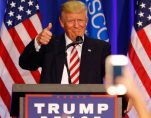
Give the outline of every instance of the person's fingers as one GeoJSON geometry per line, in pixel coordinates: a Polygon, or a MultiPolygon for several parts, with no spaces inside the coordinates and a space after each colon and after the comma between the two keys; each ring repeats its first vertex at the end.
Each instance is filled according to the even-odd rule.
{"type": "Polygon", "coordinates": [[[48,31],[50,30],[44,29],[42,35],[43,36],[50,36],[51,37],[52,36],[52,32],[48,31]]]}
{"type": "Polygon", "coordinates": [[[52,32],[50,32],[51,27],[52,29],[52,25],[50,22],[47,27],[37,36],[37,41],[40,45],[41,44],[47,45],[51,39],[52,35],[52,32]]]}
{"type": "Polygon", "coordinates": [[[50,31],[52,27],[52,23],[49,23],[47,27],[45,28],[49,31],[50,31]]]}
{"type": "Polygon", "coordinates": [[[131,109],[133,105],[132,99],[129,98],[127,107],[126,112],[129,112],[131,109]]]}
{"type": "Polygon", "coordinates": [[[39,44],[46,44],[44,45],[48,44],[51,39],[51,36],[45,35],[44,36],[40,36],[39,40],[37,40],[41,43],[39,44]]]}
{"type": "Polygon", "coordinates": [[[132,80],[132,76],[129,69],[126,67],[123,69],[123,74],[125,78],[126,79],[127,79],[131,78],[132,80]]]}
{"type": "Polygon", "coordinates": [[[52,37],[52,33],[51,32],[44,29],[40,36],[40,38],[44,37],[42,38],[50,39],[52,37]]]}

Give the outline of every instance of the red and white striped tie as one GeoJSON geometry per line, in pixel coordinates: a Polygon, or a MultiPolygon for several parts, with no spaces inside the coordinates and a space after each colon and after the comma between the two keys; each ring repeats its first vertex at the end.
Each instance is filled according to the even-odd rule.
{"type": "Polygon", "coordinates": [[[71,84],[79,84],[79,80],[80,70],[80,62],[77,50],[76,51],[76,46],[73,46],[72,51],[71,49],[70,63],[70,69],[69,67],[70,72],[71,84]]]}

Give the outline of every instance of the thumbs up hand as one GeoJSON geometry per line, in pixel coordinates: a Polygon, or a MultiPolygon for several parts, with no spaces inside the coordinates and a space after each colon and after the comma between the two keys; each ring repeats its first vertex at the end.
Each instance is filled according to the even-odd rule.
{"type": "Polygon", "coordinates": [[[52,27],[52,25],[50,22],[47,27],[44,29],[43,30],[40,34],[39,33],[36,39],[39,45],[47,45],[51,39],[52,37],[52,33],[50,31],[52,27]]]}

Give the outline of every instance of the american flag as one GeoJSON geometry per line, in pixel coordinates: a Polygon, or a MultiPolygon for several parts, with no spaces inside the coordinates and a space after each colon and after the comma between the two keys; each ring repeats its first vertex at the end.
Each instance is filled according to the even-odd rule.
{"type": "MultiPolygon", "coordinates": [[[[145,101],[150,111],[151,111],[151,0],[140,0],[136,2],[135,17],[134,28],[133,26],[131,37],[131,41],[128,55],[130,59],[130,67],[134,74],[134,79],[136,80],[137,84],[141,91],[142,95],[143,97],[144,95],[145,101]]],[[[138,118],[138,116],[134,108],[132,108],[132,109],[129,113],[129,117],[132,118],[138,118]]]]}
{"type": "Polygon", "coordinates": [[[10,116],[9,114],[11,101],[12,87],[12,85],[16,83],[19,84],[27,83],[34,84],[39,82],[40,75],[40,71],[36,71],[32,72],[24,70],[21,69],[18,64],[19,57],[25,47],[38,33],[42,31],[41,20],[40,22],[39,13],[39,9],[38,2],[35,0],[8,0],[7,5],[7,6],[4,18],[4,22],[3,22],[0,34],[0,118],[9,118],[10,116]]]}

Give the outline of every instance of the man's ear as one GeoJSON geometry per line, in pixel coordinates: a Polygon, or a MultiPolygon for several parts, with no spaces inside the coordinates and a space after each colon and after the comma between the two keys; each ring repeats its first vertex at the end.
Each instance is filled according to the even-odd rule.
{"type": "Polygon", "coordinates": [[[62,28],[64,28],[64,23],[62,19],[60,18],[62,17],[59,17],[59,21],[62,28]]]}

